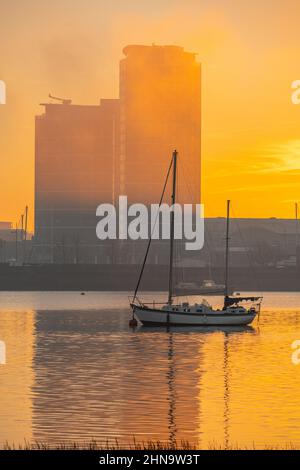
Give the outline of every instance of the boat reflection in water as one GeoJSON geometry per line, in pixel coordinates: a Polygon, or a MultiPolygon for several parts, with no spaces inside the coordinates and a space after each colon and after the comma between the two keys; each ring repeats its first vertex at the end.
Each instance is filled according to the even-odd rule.
{"type": "MultiPolygon", "coordinates": [[[[168,370],[166,376],[166,381],[168,385],[169,397],[168,396],[169,409],[168,413],[169,425],[169,437],[168,441],[172,447],[176,447],[176,443],[180,443],[180,438],[177,434],[176,417],[176,403],[178,398],[176,392],[176,374],[181,373],[176,368],[176,355],[174,335],[182,333],[195,332],[207,335],[215,333],[222,333],[224,337],[223,344],[224,357],[223,362],[224,396],[223,428],[224,432],[223,445],[223,449],[229,449],[230,445],[230,409],[229,405],[230,395],[229,351],[229,338],[230,334],[243,333],[248,333],[257,334],[257,332],[252,326],[247,326],[201,327],[190,327],[170,326],[165,329],[167,336],[166,341],[168,345],[168,370]]],[[[141,333],[161,333],[162,327],[156,327],[142,326],[137,330],[141,333]]],[[[199,383],[199,393],[201,393],[201,387],[199,383]]],[[[201,429],[201,423],[199,423],[200,427],[200,434],[202,434],[201,429]]],[[[223,441],[218,441],[219,446],[223,441]]],[[[199,446],[202,444],[198,441],[199,446]]],[[[201,396],[198,400],[201,401],[201,396]]]]}

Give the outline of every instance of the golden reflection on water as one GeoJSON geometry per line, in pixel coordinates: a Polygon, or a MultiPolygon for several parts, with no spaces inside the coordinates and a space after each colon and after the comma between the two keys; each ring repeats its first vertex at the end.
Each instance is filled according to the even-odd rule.
{"type": "Polygon", "coordinates": [[[29,440],[32,438],[32,403],[31,390],[34,383],[35,377],[33,365],[34,363],[34,320],[35,314],[33,311],[21,312],[14,312],[0,311],[0,340],[5,343],[6,353],[6,363],[0,366],[0,419],[1,423],[0,434],[0,441],[4,442],[6,441],[13,442],[16,440],[24,443],[24,439],[29,440]]]}
{"type": "Polygon", "coordinates": [[[214,443],[226,447],[233,445],[248,446],[283,445],[289,441],[300,445],[300,368],[291,363],[291,343],[300,337],[300,310],[277,310],[273,308],[264,311],[259,325],[244,329],[202,329],[194,330],[174,328],[170,330],[140,328],[133,332],[128,329],[128,313],[127,309],[74,311],[2,311],[0,318],[0,340],[5,341],[7,352],[7,365],[0,365],[0,415],[1,421],[0,440],[18,443],[28,439],[56,441],[118,438],[122,441],[160,439],[172,441],[189,440],[205,448],[214,443]]]}

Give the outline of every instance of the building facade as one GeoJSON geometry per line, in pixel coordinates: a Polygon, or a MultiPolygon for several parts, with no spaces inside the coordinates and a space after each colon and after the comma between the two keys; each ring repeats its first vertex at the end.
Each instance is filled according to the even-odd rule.
{"type": "MultiPolygon", "coordinates": [[[[123,49],[125,56],[120,62],[120,192],[128,197],[129,203],[139,203],[150,204],[159,202],[173,151],[178,150],[177,193],[177,201],[182,204],[188,203],[193,204],[200,203],[201,139],[201,68],[194,53],[186,52],[182,47],[172,46],[155,46],[129,45],[123,49]]],[[[121,258],[130,263],[140,262],[146,243],[128,241],[120,245],[121,258]]],[[[159,263],[165,263],[168,259],[168,241],[154,241],[149,257],[159,263]]],[[[164,201],[170,204],[171,180],[166,189],[164,201]]]]}
{"type": "Polygon", "coordinates": [[[175,46],[149,46],[131,45],[124,48],[125,58],[120,61],[120,192],[129,196],[129,200],[133,202],[156,203],[159,199],[173,150],[177,148],[178,154],[179,195],[181,203],[200,203],[201,130],[201,73],[200,64],[196,61],[195,54],[186,52],[183,48],[175,46]]]}
{"type": "Polygon", "coordinates": [[[116,196],[118,156],[119,100],[101,100],[100,105],[90,106],[73,105],[68,102],[57,104],[50,103],[44,104],[45,113],[36,117],[35,156],[35,249],[39,261],[68,263],[87,262],[85,263],[110,262],[112,257],[111,248],[106,244],[101,243],[96,237],[96,208],[101,203],[113,203],[116,196]]]}

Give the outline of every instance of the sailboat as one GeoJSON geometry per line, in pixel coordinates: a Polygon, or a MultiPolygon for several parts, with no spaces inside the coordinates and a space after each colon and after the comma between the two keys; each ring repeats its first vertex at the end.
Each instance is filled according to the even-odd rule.
{"type": "Polygon", "coordinates": [[[192,282],[183,280],[178,282],[175,286],[175,294],[178,296],[183,296],[194,295],[192,296],[201,295],[209,296],[216,295],[224,296],[225,284],[223,283],[216,283],[212,276],[212,261],[210,249],[208,251],[208,262],[207,264],[209,277],[201,282],[192,282]]]}
{"type": "MultiPolygon", "coordinates": [[[[171,212],[169,272],[169,285],[167,302],[162,304],[154,302],[150,304],[142,302],[138,297],[138,291],[146,263],[151,243],[151,236],[150,236],[140,274],[134,294],[133,298],[130,304],[132,311],[132,316],[131,325],[135,324],[137,318],[143,325],[168,326],[186,326],[249,325],[260,312],[262,297],[253,297],[229,296],[228,284],[229,266],[229,233],[230,211],[230,201],[227,201],[226,247],[225,270],[225,284],[223,308],[214,309],[204,298],[200,303],[191,304],[188,302],[175,302],[175,297],[173,290],[174,250],[174,226],[175,220],[174,211],[171,212]],[[250,306],[243,306],[244,302],[251,302],[250,306]]],[[[176,192],[177,162],[178,154],[176,150],[173,153],[159,205],[161,206],[168,179],[172,168],[173,178],[171,201],[173,206],[176,202],[176,192]]]]}
{"type": "Polygon", "coordinates": [[[200,285],[194,282],[188,282],[180,281],[175,287],[175,291],[178,296],[191,295],[224,295],[225,284],[218,284],[212,279],[208,280],[204,280],[200,285]]]}

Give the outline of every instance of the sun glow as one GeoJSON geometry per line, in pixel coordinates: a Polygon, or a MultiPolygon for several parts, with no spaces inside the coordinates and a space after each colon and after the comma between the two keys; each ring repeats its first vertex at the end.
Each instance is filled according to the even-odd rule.
{"type": "Polygon", "coordinates": [[[268,217],[274,214],[279,217],[290,217],[290,209],[284,201],[299,199],[295,176],[298,170],[300,107],[293,105],[291,84],[300,77],[299,47],[300,33],[297,20],[300,15],[300,4],[291,0],[273,5],[257,1],[236,3],[185,1],[161,1],[158,8],[156,2],[140,2],[127,0],[109,5],[102,0],[92,2],[88,10],[82,0],[74,1],[70,10],[67,0],[61,2],[71,21],[66,25],[64,14],[58,18],[54,9],[49,10],[44,2],[27,1],[25,6],[20,8],[20,2],[6,2],[2,11],[5,21],[0,34],[1,78],[7,85],[7,104],[0,107],[1,219],[15,222],[27,203],[33,215],[34,161],[34,116],[40,113],[39,103],[45,99],[51,89],[58,95],[72,98],[74,103],[98,103],[100,97],[118,97],[118,63],[122,56],[122,49],[127,44],[174,44],[196,53],[202,68],[202,200],[205,204],[207,216],[223,215],[224,202],[232,192],[240,216],[268,217]],[[20,58],[20,54],[26,56],[26,68],[20,58]]]}

